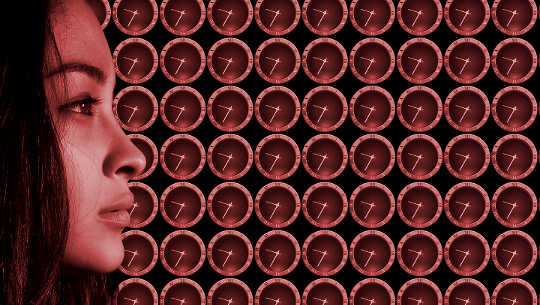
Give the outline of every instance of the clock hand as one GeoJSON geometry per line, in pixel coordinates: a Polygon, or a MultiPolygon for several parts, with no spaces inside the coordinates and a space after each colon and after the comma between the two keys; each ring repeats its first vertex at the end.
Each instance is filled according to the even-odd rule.
{"type": "Polygon", "coordinates": [[[176,215],[175,215],[174,219],[175,221],[178,217],[182,209],[184,208],[185,204],[184,202],[180,203],[175,201],[169,201],[172,203],[179,206],[179,208],[176,215]]]}
{"type": "Polygon", "coordinates": [[[175,24],[175,27],[177,27],[179,23],[182,18],[186,13],[186,11],[184,10],[179,10],[172,8],[171,7],[171,11],[175,12],[179,14],[179,16],[175,24]]]}
{"type": "Polygon", "coordinates": [[[319,21],[316,26],[317,27],[319,27],[322,21],[327,14],[328,13],[327,10],[322,11],[324,10],[314,9],[315,8],[311,9],[321,14],[322,15],[319,21]]]}
{"type": "Polygon", "coordinates": [[[464,118],[468,111],[470,111],[470,107],[468,104],[466,107],[459,105],[455,104],[457,105],[454,106],[460,108],[464,110],[462,115],[458,122],[461,123],[463,119],[464,118]]]}
{"type": "Polygon", "coordinates": [[[463,14],[463,18],[461,20],[459,24],[459,26],[463,26],[462,25],[465,20],[470,14],[470,10],[467,9],[466,11],[464,10],[459,9],[455,8],[455,10],[463,14]]]}
{"type": "Polygon", "coordinates": [[[369,208],[367,212],[366,213],[363,218],[364,218],[364,220],[366,219],[369,213],[370,213],[372,209],[375,205],[373,202],[368,202],[360,200],[359,201],[359,202],[369,206],[369,208]]]}
{"type": "Polygon", "coordinates": [[[418,20],[421,15],[423,15],[423,11],[422,10],[418,10],[408,9],[408,11],[410,11],[416,14],[416,16],[411,26],[411,27],[415,27],[414,26],[418,20]]]}
{"type": "Polygon", "coordinates": [[[457,74],[462,74],[462,73],[467,65],[471,62],[470,58],[460,58],[462,57],[455,56],[455,58],[464,62],[464,63],[459,73],[457,74]]]}
{"type": "Polygon", "coordinates": [[[279,15],[281,14],[280,10],[275,10],[265,9],[265,11],[270,12],[274,14],[274,16],[269,25],[268,28],[271,28],[273,24],[278,16],[279,15]]]}
{"type": "Polygon", "coordinates": [[[374,14],[375,16],[376,14],[376,13],[374,9],[371,10],[371,11],[364,9],[360,8],[359,10],[361,11],[369,14],[369,16],[366,21],[364,25],[364,27],[367,27],[367,25],[374,14]]]}
{"type": "Polygon", "coordinates": [[[376,110],[376,107],[373,105],[369,107],[368,107],[364,105],[359,105],[359,106],[369,110],[369,112],[364,120],[364,122],[365,124],[372,113],[373,112],[376,110]]]}

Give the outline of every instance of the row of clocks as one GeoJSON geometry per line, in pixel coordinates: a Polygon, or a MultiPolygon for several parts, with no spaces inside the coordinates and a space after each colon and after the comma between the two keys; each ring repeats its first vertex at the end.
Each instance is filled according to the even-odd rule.
{"type": "Polygon", "coordinates": [[[525,232],[517,230],[506,231],[497,237],[490,248],[487,240],[480,234],[471,230],[459,231],[450,236],[443,248],[438,238],[433,234],[424,230],[411,231],[402,237],[396,247],[390,238],[385,233],[375,230],[369,230],[358,233],[349,246],[339,234],[329,230],[316,231],[308,236],[301,247],[296,238],[290,233],[280,230],[270,231],[261,236],[253,247],[249,239],[242,232],[231,230],[222,231],[213,236],[206,247],[200,237],[191,231],[183,230],[174,231],[165,237],[158,250],[157,244],[149,234],[139,230],[131,230],[122,234],[125,255],[119,270],[129,276],[142,276],[155,267],[158,257],[166,270],[177,276],[189,276],[198,271],[207,259],[212,269],[219,274],[227,277],[236,276],[245,272],[255,258],[256,263],[260,270],[273,277],[283,276],[292,272],[298,265],[301,257],[306,268],[315,275],[323,277],[335,275],[345,266],[348,259],[357,271],[366,276],[378,276],[388,271],[396,259],[403,270],[414,276],[425,276],[434,272],[440,265],[444,257],[446,265],[455,273],[461,276],[474,276],[483,271],[491,258],[496,268],[507,276],[523,276],[533,268],[538,258],[538,248],[533,238],[525,232]]]}
{"type": "Polygon", "coordinates": [[[319,132],[329,132],[338,129],[345,121],[348,115],[357,127],[366,132],[379,132],[390,124],[396,115],[403,126],[414,132],[426,132],[435,127],[444,115],[448,123],[454,128],[463,132],[470,132],[480,129],[487,121],[490,115],[499,127],[510,132],[519,132],[527,129],[533,124],[538,114],[538,104],[533,94],[522,86],[509,86],[502,89],[496,94],[490,104],[487,96],[478,88],[471,86],[462,86],[450,91],[443,104],[437,91],[425,86],[413,86],[402,93],[396,102],[388,91],[378,86],[366,86],[358,90],[351,98],[349,104],[342,92],[331,86],[318,86],[307,92],[301,104],[296,94],[285,86],[272,86],[262,91],[253,102],[248,93],[238,86],[224,86],[213,92],[206,103],[201,94],[194,88],[187,86],[176,86],[165,93],[159,103],[151,91],[141,86],[129,86],[118,92],[113,102],[113,112],[117,120],[124,129],[131,132],[141,132],[152,126],[159,115],[164,123],[171,129],[178,132],[188,132],[198,127],[207,115],[213,126],[224,132],[235,132],[244,128],[251,120],[254,114],[259,124],[270,132],[283,132],[293,127],[297,122],[301,113],[307,125],[319,132]]]}
{"type": "Polygon", "coordinates": [[[396,19],[403,30],[412,35],[423,36],[434,32],[439,26],[444,16],[446,23],[451,30],[460,35],[468,36],[477,34],[485,28],[491,17],[497,29],[504,34],[513,36],[527,33],[534,25],[538,16],[538,8],[534,0],[495,0],[490,10],[488,0],[447,0],[444,9],[439,0],[400,0],[395,7],[392,0],[375,0],[368,2],[353,0],[348,6],[345,0],[304,0],[301,8],[297,0],[258,0],[253,8],[250,0],[211,0],[206,8],[203,0],[163,0],[159,8],[155,0],[116,0],[111,8],[108,0],[93,0],[93,5],[102,27],[106,27],[112,17],[117,28],[125,34],[136,36],[146,34],[157,24],[158,16],[165,28],[173,34],[181,36],[191,35],[201,28],[206,18],[213,29],[220,34],[230,36],[241,34],[247,29],[254,19],[261,30],[270,35],[279,36],[290,33],[298,24],[301,17],[307,29],[317,35],[326,36],[335,34],[343,28],[348,18],[356,30],[365,35],[373,36],[382,34],[390,28],[396,19]]]}
{"type": "Polygon", "coordinates": [[[248,76],[254,66],[260,77],[271,84],[283,84],[295,77],[301,66],[308,77],[313,81],[320,84],[334,83],[343,76],[349,66],[353,75],[363,83],[372,84],[380,83],[389,78],[396,66],[402,76],[408,81],[415,84],[425,84],[436,78],[444,66],[449,76],[457,82],[464,84],[476,83],[486,75],[491,65],[495,74],[504,82],[512,84],[522,83],[531,78],[538,66],[538,56],[533,46],[522,38],[508,38],[500,42],[494,49],[491,57],[483,43],[473,38],[460,38],[449,45],[444,55],[434,42],[426,38],[413,38],[404,43],[399,49],[396,56],[388,43],[378,38],[367,38],[360,41],[354,46],[349,54],[337,40],[330,38],[319,38],[309,43],[301,55],[294,43],[284,38],[271,38],[262,43],[257,49],[254,56],[246,43],[236,38],[223,38],[212,45],[206,57],[201,45],[189,38],[175,38],[164,46],[158,59],[158,53],[151,43],[141,38],[128,38],[120,43],[113,52],[113,59],[118,77],[131,84],[139,84],[148,80],[154,75],[159,65],[164,75],[171,81],[178,84],[191,83],[200,77],[207,65],[210,73],[219,82],[227,84],[237,84],[248,76]]]}
{"type": "Polygon", "coordinates": [[[455,225],[462,228],[473,228],[485,221],[491,209],[496,220],[505,227],[512,228],[524,227],[534,219],[538,209],[537,197],[531,187],[519,182],[509,182],[499,187],[493,195],[491,201],[486,191],[478,184],[471,182],[460,182],[449,189],[444,198],[433,185],[423,182],[414,182],[401,189],[396,199],[389,188],[379,182],[367,182],[360,185],[351,193],[350,199],[338,185],[328,182],[319,182],[309,187],[301,199],[294,187],[282,182],[272,182],[262,187],[253,198],[249,190],[240,184],[233,182],[224,182],[213,188],[206,199],[201,190],[196,186],[188,182],[176,182],[165,189],[159,199],[149,186],[140,182],[130,182],[129,187],[135,198],[135,204],[129,211],[131,218],[130,228],[141,228],[153,221],[159,211],[166,222],[177,228],[189,228],[198,223],[207,212],[212,221],[222,228],[237,228],[246,223],[254,211],[258,219],[265,225],[272,228],[284,228],[296,221],[301,209],[306,220],[317,228],[331,228],[343,221],[348,212],[357,223],[366,228],[378,228],[388,223],[396,211],[402,221],[412,228],[425,228],[434,224],[441,216],[443,208],[448,219],[455,225]]]}

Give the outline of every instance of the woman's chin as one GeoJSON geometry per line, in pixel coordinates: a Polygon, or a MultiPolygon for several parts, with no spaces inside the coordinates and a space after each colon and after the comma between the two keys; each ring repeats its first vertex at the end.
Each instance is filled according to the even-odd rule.
{"type": "Polygon", "coordinates": [[[121,264],[124,257],[124,247],[120,235],[98,240],[74,246],[70,246],[68,242],[64,258],[66,265],[85,270],[103,273],[108,273],[117,269],[121,264]]]}

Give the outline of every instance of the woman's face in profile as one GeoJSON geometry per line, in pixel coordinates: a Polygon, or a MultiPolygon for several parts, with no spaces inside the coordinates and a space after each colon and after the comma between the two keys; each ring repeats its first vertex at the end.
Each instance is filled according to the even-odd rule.
{"type": "Polygon", "coordinates": [[[128,179],[142,171],[145,161],[144,157],[124,133],[113,116],[112,104],[115,75],[109,48],[99,24],[90,7],[82,0],[66,0],[53,10],[51,17],[52,29],[61,63],[56,59],[52,48],[48,47],[48,69],[45,73],[45,86],[53,119],[59,133],[60,146],[66,171],[70,206],[70,227],[64,261],[67,265],[99,272],[109,272],[115,270],[120,264],[124,256],[124,250],[120,235],[123,229],[129,222],[129,210],[133,203],[133,197],[127,185],[128,179]]]}

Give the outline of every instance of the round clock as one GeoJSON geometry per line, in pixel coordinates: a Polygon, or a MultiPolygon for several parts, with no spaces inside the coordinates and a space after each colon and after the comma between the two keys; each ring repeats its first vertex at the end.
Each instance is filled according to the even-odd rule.
{"type": "Polygon", "coordinates": [[[397,150],[397,162],[399,167],[403,174],[412,179],[417,180],[424,180],[431,177],[437,173],[441,166],[443,157],[441,148],[437,141],[433,138],[424,134],[416,134],[408,137],[402,141],[397,150]]]}
{"type": "Polygon", "coordinates": [[[196,32],[203,24],[206,17],[206,9],[203,0],[163,0],[160,6],[160,18],[163,25],[168,31],[175,35],[184,36],[190,35],[196,32]]]}
{"type": "Polygon", "coordinates": [[[177,230],[167,235],[164,239],[160,247],[160,260],[167,271],[177,276],[188,276],[193,274],[201,268],[204,262],[206,255],[206,249],[203,242],[197,234],[186,230],[177,230]]]}
{"type": "Polygon", "coordinates": [[[132,180],[141,180],[147,177],[152,174],[157,166],[158,160],[158,153],[157,148],[151,139],[141,134],[129,134],[128,136],[132,142],[143,154],[145,158],[145,166],[143,171],[138,175],[132,178],[132,180]]]}
{"type": "Polygon", "coordinates": [[[421,182],[415,182],[408,185],[400,191],[397,200],[397,210],[400,217],[404,223],[411,227],[418,228],[424,228],[430,226],[436,222],[442,213],[443,205],[442,198],[438,190],[433,186],[427,183],[421,182]]]}
{"type": "Polygon", "coordinates": [[[310,234],[304,242],[302,249],[302,258],[306,267],[313,273],[319,276],[330,276],[335,274],[343,268],[347,261],[348,251],[346,243],[343,238],[333,231],[325,230],[321,230],[310,234]]]}
{"type": "Polygon", "coordinates": [[[204,195],[198,187],[193,184],[186,182],[176,182],[165,189],[160,198],[160,212],[165,221],[176,228],[186,228],[191,227],[198,223],[202,218],[206,209],[206,203],[204,195]]]}
{"type": "Polygon", "coordinates": [[[469,277],[477,274],[484,270],[489,261],[490,255],[490,248],[486,239],[480,234],[471,230],[464,230],[453,234],[447,241],[444,250],[444,256],[447,266],[455,273],[461,276],[469,277]]]}
{"type": "Polygon", "coordinates": [[[492,148],[492,153],[491,157],[493,166],[497,173],[504,178],[511,180],[519,180],[528,176],[534,169],[537,163],[538,153],[533,142],[526,137],[518,134],[509,134],[499,139],[492,148]]]}
{"type": "Polygon", "coordinates": [[[215,187],[208,196],[207,203],[208,214],[212,220],[221,227],[228,228],[235,228],[241,226],[248,220],[252,213],[253,209],[253,200],[249,191],[249,190],[242,185],[234,182],[224,182],[215,187]]]}
{"type": "Polygon", "coordinates": [[[211,171],[217,176],[222,179],[229,180],[234,180],[244,176],[249,170],[253,162],[253,152],[248,142],[243,138],[234,134],[224,134],[215,139],[210,145],[208,149],[208,163],[211,171]]]}
{"type": "Polygon", "coordinates": [[[324,304],[347,305],[348,303],[347,293],[343,286],[338,282],[332,279],[328,278],[320,278],[315,280],[308,284],[303,293],[302,298],[302,304],[324,304]]]}
{"type": "Polygon", "coordinates": [[[347,68],[348,61],[346,49],[336,40],[329,38],[318,38],[308,44],[304,50],[302,57],[302,66],[306,75],[315,82],[322,84],[327,84],[335,82],[343,76],[347,68]]]}
{"type": "Polygon", "coordinates": [[[271,276],[282,276],[288,274],[295,269],[299,262],[301,254],[300,247],[297,240],[288,232],[280,230],[273,230],[262,235],[257,242],[255,248],[255,257],[257,264],[262,271],[271,276]]]}
{"type": "Polygon", "coordinates": [[[508,302],[512,303],[531,304],[537,304],[538,300],[537,295],[533,286],[526,281],[522,279],[518,278],[509,278],[499,283],[495,288],[492,295],[491,300],[492,305],[503,305],[508,303],[508,302]]]}
{"type": "Polygon", "coordinates": [[[305,217],[312,225],[321,228],[328,228],[333,227],[340,223],[347,214],[348,206],[347,198],[345,192],[338,186],[332,183],[326,182],[320,182],[311,186],[304,194],[302,201],[302,210],[305,217]]]}
{"type": "Polygon", "coordinates": [[[375,132],[385,129],[391,122],[395,115],[395,106],[394,101],[390,93],[382,87],[374,86],[366,86],[355,92],[351,99],[349,107],[350,111],[349,112],[351,119],[356,126],[366,132],[375,132]]]}
{"type": "Polygon", "coordinates": [[[211,0],[208,5],[207,9],[208,21],[213,29],[220,34],[228,36],[237,35],[245,31],[249,26],[253,18],[253,8],[250,1],[246,0],[211,0]]]}
{"type": "Polygon", "coordinates": [[[294,188],[287,184],[280,182],[272,182],[262,187],[257,194],[255,200],[255,212],[260,221],[267,226],[274,228],[282,228],[287,226],[294,222],[299,214],[301,202],[299,196],[294,188]]]}
{"type": "Polygon", "coordinates": [[[402,93],[397,103],[397,114],[401,123],[410,130],[417,132],[424,132],[433,128],[441,119],[443,111],[442,103],[438,94],[431,88],[424,86],[415,86],[408,89],[402,93]]]}
{"type": "Polygon", "coordinates": [[[384,137],[377,134],[368,134],[358,138],[352,145],[349,154],[351,167],[355,173],[364,179],[371,180],[377,180],[387,175],[393,167],[395,162],[395,153],[392,144],[384,137]]]}
{"type": "Polygon", "coordinates": [[[418,36],[423,36],[432,33],[441,24],[443,13],[441,4],[439,0],[400,0],[397,6],[397,18],[400,25],[404,30],[410,34],[418,36]]]}
{"type": "Polygon", "coordinates": [[[148,81],[156,72],[158,65],[158,55],[153,45],[147,41],[141,38],[128,38],[120,43],[115,49],[113,55],[113,60],[117,76],[124,81],[131,84],[138,84],[148,81]]]}
{"type": "Polygon", "coordinates": [[[511,228],[520,228],[530,223],[534,218],[537,212],[537,199],[533,190],[528,186],[519,182],[509,182],[499,187],[494,194],[491,204],[494,216],[503,226],[511,228]]]}
{"type": "Polygon", "coordinates": [[[100,24],[102,29],[105,29],[109,23],[111,18],[111,8],[108,0],[91,0],[93,1],[89,1],[89,3],[100,24]]]}
{"type": "Polygon", "coordinates": [[[312,32],[317,35],[324,36],[332,35],[341,30],[346,22],[348,15],[347,3],[343,0],[305,0],[302,9],[302,16],[305,26],[312,32]]]}
{"type": "Polygon", "coordinates": [[[351,70],[354,76],[364,83],[373,84],[379,83],[387,79],[393,71],[395,66],[395,55],[390,45],[383,40],[376,38],[368,38],[360,41],[352,48],[350,55],[350,62],[351,70]]]}
{"type": "Polygon", "coordinates": [[[249,47],[241,40],[234,38],[223,38],[215,43],[209,50],[207,58],[209,72],[215,79],[223,83],[232,84],[240,82],[248,76],[253,66],[253,56],[249,47]]]}
{"type": "Polygon", "coordinates": [[[340,175],[346,167],[348,158],[347,153],[347,149],[342,141],[338,138],[329,134],[320,134],[311,138],[305,145],[302,152],[302,162],[305,169],[312,177],[321,180],[327,180],[332,179],[340,175]]]}
{"type": "Polygon", "coordinates": [[[414,276],[424,276],[429,274],[436,270],[442,261],[443,255],[442,247],[437,237],[428,231],[420,230],[416,230],[408,233],[402,237],[397,247],[397,255],[398,261],[403,270],[414,276]]]}
{"type": "Polygon", "coordinates": [[[116,0],[113,5],[112,14],[114,22],[118,29],[127,35],[136,36],[142,35],[148,33],[156,24],[158,17],[158,8],[155,0],[116,0]]]}
{"type": "Polygon", "coordinates": [[[160,160],[161,166],[167,175],[175,179],[182,180],[188,180],[198,175],[202,170],[206,160],[206,156],[204,148],[201,142],[196,138],[188,134],[176,134],[165,141],[160,152],[160,160]]]}
{"type": "Polygon", "coordinates": [[[446,119],[451,126],[457,130],[463,132],[471,132],[477,130],[483,126],[489,118],[490,112],[490,104],[488,98],[482,90],[472,86],[463,86],[452,90],[445,100],[444,108],[444,112],[446,119]]]}
{"type": "Polygon", "coordinates": [[[390,189],[381,183],[375,182],[367,182],[358,186],[351,195],[350,201],[350,207],[351,215],[356,222],[365,227],[370,228],[374,228],[379,227],[387,223],[393,215],[395,210],[395,199],[390,189]]]}
{"type": "Polygon", "coordinates": [[[461,134],[450,140],[445,149],[444,155],[444,159],[447,170],[455,177],[462,180],[470,180],[475,179],[482,175],[487,170],[490,160],[490,152],[486,143],[478,136],[471,134],[461,134]]]}
{"type": "Polygon", "coordinates": [[[160,115],[164,123],[173,130],[179,132],[188,132],[193,130],[199,126],[202,122],[206,113],[206,104],[201,94],[196,89],[186,86],[176,86],[166,92],[162,98],[160,104],[160,115]]]}
{"type": "MultiPolygon", "coordinates": [[[[210,266],[218,273],[224,276],[235,276],[244,272],[249,266],[253,258],[253,249],[249,240],[245,235],[237,231],[231,230],[226,230],[220,232],[213,237],[208,244],[207,255],[210,266]]],[[[208,294],[209,300],[210,299],[212,288],[208,294]]]]}
{"type": "Polygon", "coordinates": [[[436,284],[429,280],[424,278],[416,278],[408,281],[402,285],[398,292],[397,297],[397,305],[420,304],[424,304],[443,305],[443,300],[442,293],[436,284]]]}
{"type": "Polygon", "coordinates": [[[237,279],[233,278],[224,278],[215,283],[210,289],[208,293],[207,300],[208,298],[207,305],[219,305],[224,303],[239,305],[253,305],[253,296],[248,286],[243,282],[237,279]]]}
{"type": "Polygon", "coordinates": [[[466,36],[470,36],[480,33],[487,25],[490,18],[490,8],[487,0],[450,0],[445,3],[444,14],[447,25],[450,29],[459,35],[466,36]]]}
{"type": "Polygon", "coordinates": [[[270,35],[277,36],[281,36],[290,33],[299,23],[301,13],[300,11],[300,7],[297,0],[258,0],[255,7],[255,19],[257,24],[261,30],[270,35]]]}
{"type": "Polygon", "coordinates": [[[214,91],[208,100],[207,107],[208,116],[212,124],[217,128],[225,132],[234,132],[243,129],[248,124],[252,117],[253,113],[253,105],[250,97],[248,93],[239,87],[233,86],[225,86],[214,91]]]}
{"type": "Polygon", "coordinates": [[[158,295],[155,289],[152,284],[143,279],[139,278],[128,278],[120,283],[114,293],[112,300],[112,305],[128,304],[128,302],[132,304],[151,305],[158,305],[158,295]]]}
{"type": "Polygon", "coordinates": [[[537,19],[538,11],[535,1],[531,0],[495,0],[492,7],[491,13],[493,22],[498,30],[507,35],[515,36],[524,34],[530,30],[534,25],[537,19]]]}
{"type": "Polygon", "coordinates": [[[312,128],[320,132],[327,132],[335,130],[341,126],[345,120],[348,112],[346,97],[336,88],[329,86],[318,86],[318,87],[311,89],[304,98],[302,105],[302,114],[306,123],[312,128]]]}
{"type": "Polygon", "coordinates": [[[364,35],[373,36],[379,35],[387,31],[392,25],[395,19],[395,8],[393,2],[390,0],[378,0],[367,3],[357,0],[352,0],[349,10],[351,22],[354,28],[364,35]]]}
{"type": "Polygon", "coordinates": [[[257,290],[255,297],[255,305],[263,305],[268,304],[268,302],[274,303],[274,305],[280,304],[289,305],[300,304],[301,302],[300,295],[298,289],[294,285],[294,284],[287,280],[279,278],[274,278],[268,280],[261,284],[257,290]]]}
{"type": "Polygon", "coordinates": [[[293,43],[283,38],[272,38],[262,43],[258,48],[255,55],[255,66],[259,76],[268,82],[275,84],[281,84],[289,81],[295,77],[299,70],[301,61],[299,51],[293,43]]]}
{"type": "Polygon", "coordinates": [[[408,81],[415,84],[423,84],[431,81],[438,76],[442,68],[443,62],[442,53],[436,44],[432,41],[425,38],[413,38],[401,46],[397,55],[397,63],[398,69],[402,76],[408,81]]]}
{"type": "Polygon", "coordinates": [[[538,257],[538,249],[533,238],[525,232],[517,230],[511,230],[503,233],[496,238],[492,245],[491,254],[494,265],[499,271],[506,275],[514,277],[523,275],[530,271],[533,268],[538,257]]]}
{"type": "Polygon", "coordinates": [[[385,233],[375,230],[368,230],[360,233],[355,237],[351,243],[349,254],[350,259],[353,266],[356,270],[366,276],[378,276],[389,270],[395,259],[395,248],[391,239],[385,233]]]}
{"type": "Polygon", "coordinates": [[[285,135],[279,134],[272,134],[262,139],[257,146],[255,152],[255,160],[256,166],[260,173],[268,179],[277,180],[283,180],[293,175],[299,167],[300,161],[300,151],[295,141],[291,138],[285,135]]]}
{"type": "Polygon", "coordinates": [[[538,106],[535,97],[530,91],[523,87],[517,86],[509,86],[499,91],[494,98],[491,105],[494,120],[498,126],[507,131],[512,132],[519,132],[524,130],[531,126],[537,116],[538,110],[538,106]]]}
{"type": "Polygon", "coordinates": [[[132,132],[140,132],[145,130],[152,126],[157,117],[158,111],[158,106],[157,101],[153,93],[144,87],[138,86],[130,86],[123,89],[118,93],[113,101],[113,112],[121,127],[126,130],[132,132]]]}
{"type": "Polygon", "coordinates": [[[121,237],[124,249],[124,257],[122,263],[117,269],[126,275],[135,277],[143,275],[152,270],[156,263],[158,258],[158,247],[152,236],[140,230],[131,230],[121,234],[121,237]]]}
{"type": "Polygon", "coordinates": [[[195,304],[206,305],[206,299],[205,294],[202,288],[199,284],[192,280],[187,278],[176,278],[171,281],[165,285],[161,292],[160,297],[160,305],[172,304],[180,302],[181,303],[195,304]]]}
{"type": "Polygon", "coordinates": [[[298,120],[300,115],[300,103],[298,98],[292,90],[282,86],[272,86],[262,91],[258,96],[255,103],[255,115],[260,125],[271,132],[282,132],[287,130],[294,126],[298,120]]]}
{"type": "Polygon", "coordinates": [[[490,64],[490,59],[488,49],[479,41],[472,38],[460,38],[452,43],[446,50],[444,58],[444,65],[449,76],[457,82],[464,84],[469,84],[477,82],[487,74],[490,64]]]}
{"type": "Polygon", "coordinates": [[[529,79],[534,73],[536,69],[538,59],[533,46],[525,40],[518,38],[509,38],[500,42],[494,49],[491,59],[494,72],[499,78],[505,82],[512,84],[522,83],[529,79]]]}
{"type": "Polygon", "coordinates": [[[462,228],[470,228],[475,227],[482,223],[488,216],[490,208],[489,201],[489,197],[486,191],[479,185],[472,182],[462,182],[453,186],[446,194],[444,202],[444,209],[448,219],[455,225],[462,228]]]}
{"type": "Polygon", "coordinates": [[[351,305],[365,305],[366,303],[370,304],[389,305],[395,305],[395,296],[393,291],[391,287],[385,282],[377,278],[366,278],[357,283],[351,290],[350,299],[351,305]]]}
{"type": "Polygon", "coordinates": [[[137,182],[129,182],[128,186],[134,198],[134,202],[132,207],[129,211],[130,217],[130,221],[129,228],[140,228],[145,226],[152,222],[156,215],[158,210],[158,199],[154,191],[147,185],[143,183],[137,182]]]}
{"type": "Polygon", "coordinates": [[[176,38],[166,44],[162,50],[160,56],[160,66],[163,73],[170,81],[180,84],[185,84],[193,82],[200,77],[204,70],[206,65],[206,59],[203,48],[195,41],[188,38],[176,38]]]}
{"type": "Polygon", "coordinates": [[[452,283],[447,289],[444,298],[444,303],[450,305],[461,305],[465,303],[474,302],[474,304],[485,305],[490,305],[490,298],[489,293],[486,287],[479,281],[472,278],[460,278],[452,283]]]}

